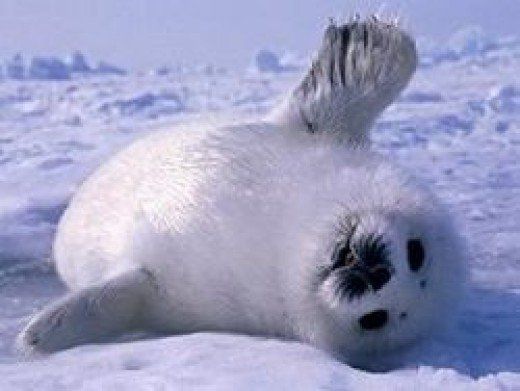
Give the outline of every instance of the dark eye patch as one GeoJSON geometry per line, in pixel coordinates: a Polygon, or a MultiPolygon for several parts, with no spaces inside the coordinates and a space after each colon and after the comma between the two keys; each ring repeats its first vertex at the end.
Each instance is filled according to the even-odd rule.
{"type": "Polygon", "coordinates": [[[424,264],[425,252],[423,245],[419,239],[410,239],[407,244],[408,260],[409,265],[410,269],[414,272],[418,272],[424,264]]]}
{"type": "Polygon", "coordinates": [[[390,255],[387,244],[383,241],[383,237],[372,234],[367,235],[362,235],[353,242],[351,236],[336,244],[332,254],[332,264],[319,273],[322,280],[334,273],[335,289],[336,293],[341,297],[348,297],[350,301],[355,298],[360,297],[368,290],[378,291],[389,282],[394,272],[392,265],[389,260],[390,255]]]}

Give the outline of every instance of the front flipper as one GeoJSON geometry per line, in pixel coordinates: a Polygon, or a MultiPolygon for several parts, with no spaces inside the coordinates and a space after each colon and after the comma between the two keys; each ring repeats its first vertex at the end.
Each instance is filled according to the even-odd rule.
{"type": "Polygon", "coordinates": [[[149,272],[140,269],[127,272],[96,286],[83,289],[72,293],[50,305],[34,317],[18,336],[17,345],[20,350],[27,353],[41,352],[48,353],[78,345],[88,343],[102,342],[126,332],[140,330],[146,327],[144,314],[150,302],[158,292],[157,286],[154,278],[149,272]]]}
{"type": "Polygon", "coordinates": [[[414,40],[394,24],[381,21],[374,17],[364,21],[353,21],[341,26],[331,24],[325,33],[321,47],[307,74],[282,108],[274,114],[278,122],[289,123],[291,128],[296,128],[316,133],[334,133],[340,139],[355,144],[365,144],[368,140],[368,133],[376,117],[391,103],[406,86],[415,70],[417,62],[417,55],[414,40]]]}

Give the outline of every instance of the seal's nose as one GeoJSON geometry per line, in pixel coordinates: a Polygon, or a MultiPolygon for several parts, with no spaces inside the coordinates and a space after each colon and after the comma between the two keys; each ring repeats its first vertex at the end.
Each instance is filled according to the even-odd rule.
{"type": "Polygon", "coordinates": [[[359,319],[359,324],[363,330],[375,330],[379,329],[383,327],[387,324],[388,320],[388,311],[384,310],[377,310],[366,314],[359,319]]]}

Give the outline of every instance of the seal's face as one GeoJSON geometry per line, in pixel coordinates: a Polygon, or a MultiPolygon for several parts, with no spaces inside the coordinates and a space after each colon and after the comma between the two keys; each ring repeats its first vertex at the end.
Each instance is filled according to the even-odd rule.
{"type": "Polygon", "coordinates": [[[442,300],[442,290],[449,289],[449,285],[439,281],[438,267],[435,262],[441,264],[445,262],[443,253],[445,246],[436,246],[435,238],[428,238],[431,232],[422,230],[404,218],[389,218],[375,214],[346,219],[347,223],[342,223],[337,231],[337,236],[329,252],[329,260],[319,273],[318,295],[332,315],[339,329],[345,330],[343,341],[346,351],[354,353],[366,353],[386,351],[405,345],[420,336],[440,315],[436,308],[445,304],[442,300]]]}

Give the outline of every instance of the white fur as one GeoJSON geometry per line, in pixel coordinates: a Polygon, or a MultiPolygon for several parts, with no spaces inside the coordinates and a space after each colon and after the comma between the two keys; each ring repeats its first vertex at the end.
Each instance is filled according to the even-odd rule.
{"type": "Polygon", "coordinates": [[[274,121],[292,129],[305,129],[309,126],[313,132],[324,132],[333,133],[338,140],[358,145],[367,144],[369,131],[375,119],[397,96],[408,83],[417,66],[417,55],[414,41],[393,24],[383,22],[374,17],[362,23],[356,20],[345,27],[332,24],[327,29],[319,52],[304,80],[280,109],[274,111],[274,121]]]}
{"type": "MultiPolygon", "coordinates": [[[[20,335],[20,345],[39,351],[51,351],[95,340],[131,328],[179,333],[203,330],[215,330],[277,336],[309,342],[330,351],[344,354],[353,362],[374,351],[385,351],[411,342],[439,320],[456,297],[461,281],[461,251],[448,217],[435,198],[403,172],[369,150],[338,141],[338,132],[350,133],[344,116],[331,132],[327,132],[328,115],[311,114],[322,106],[326,112],[338,105],[339,86],[334,95],[323,95],[306,115],[316,124],[315,135],[304,131],[294,106],[306,110],[308,104],[296,90],[276,120],[220,126],[200,125],[154,134],[137,142],[104,164],[78,191],[60,222],[54,249],[57,271],[73,292],[70,297],[39,314],[20,335]],[[351,301],[337,299],[326,282],[315,283],[319,268],[330,263],[332,250],[342,221],[354,217],[360,222],[357,234],[381,233],[390,244],[395,276],[380,290],[351,301]],[[426,249],[426,264],[418,273],[409,271],[405,242],[412,237],[420,237],[426,249]],[[380,308],[389,309],[390,323],[382,330],[367,332],[359,328],[359,316],[380,308]],[[82,327],[81,297],[94,302],[90,315],[97,325],[82,327]],[[59,308],[70,308],[59,322],[49,322],[59,308]],[[426,289],[419,288],[420,280],[428,280],[426,289]],[[408,319],[400,320],[398,314],[407,311],[408,319]],[[69,337],[59,340],[65,328],[69,337]],[[131,323],[124,315],[133,312],[131,323]],[[52,343],[34,343],[43,339],[52,343]]],[[[345,96],[336,111],[352,113],[345,96]]],[[[390,98],[384,95],[374,112],[380,112],[390,98]]],[[[343,139],[360,141],[359,137],[346,135],[343,139]]],[[[411,73],[407,70],[401,74],[407,81],[411,73]]],[[[349,85],[340,87],[351,93],[349,85]]]]}

